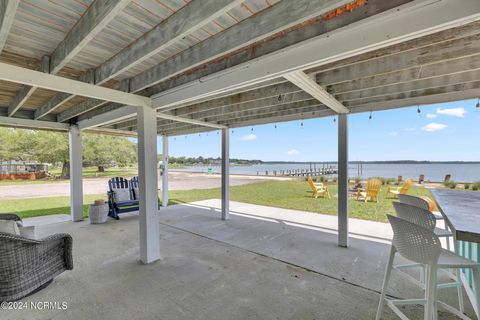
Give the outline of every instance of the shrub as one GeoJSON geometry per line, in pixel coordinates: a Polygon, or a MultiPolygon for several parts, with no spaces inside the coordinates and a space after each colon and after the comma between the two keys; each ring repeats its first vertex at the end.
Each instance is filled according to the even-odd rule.
{"type": "Polygon", "coordinates": [[[320,182],[326,182],[329,180],[324,176],[320,176],[319,179],[320,182]]]}
{"type": "Polygon", "coordinates": [[[478,182],[473,183],[471,187],[471,189],[475,191],[480,190],[480,181],[476,181],[478,182]]]}
{"type": "Polygon", "coordinates": [[[446,181],[445,183],[444,181],[444,186],[451,189],[455,189],[457,185],[457,183],[453,181],[446,181]]]}
{"type": "Polygon", "coordinates": [[[464,189],[466,190],[470,189],[470,184],[469,183],[465,183],[464,185],[464,189]]]}
{"type": "Polygon", "coordinates": [[[338,180],[338,177],[336,176],[334,176],[332,180],[335,184],[338,180]]]}
{"type": "Polygon", "coordinates": [[[393,184],[398,180],[394,178],[375,177],[371,178],[373,179],[377,179],[381,181],[382,183],[382,185],[386,185],[393,184]]]}

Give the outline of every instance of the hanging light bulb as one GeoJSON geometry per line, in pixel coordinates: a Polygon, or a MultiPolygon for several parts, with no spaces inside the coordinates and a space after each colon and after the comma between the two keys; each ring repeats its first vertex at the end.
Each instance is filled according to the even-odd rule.
{"type": "Polygon", "coordinates": [[[304,124],[303,123],[303,118],[301,121],[301,124],[300,124],[303,129],[304,124]]]}
{"type": "Polygon", "coordinates": [[[277,128],[277,124],[275,122],[274,127],[276,130],[277,128]]]}
{"type": "Polygon", "coordinates": [[[234,131],[233,128],[231,132],[233,135],[234,131]]]}
{"type": "Polygon", "coordinates": [[[219,135],[219,131],[217,131],[217,135],[219,135]]]}
{"type": "Polygon", "coordinates": [[[480,98],[478,98],[476,105],[477,112],[480,108],[480,98]]]}
{"type": "Polygon", "coordinates": [[[277,99],[279,100],[277,101],[281,101],[282,99],[282,95],[279,95],[277,99]]]}
{"type": "Polygon", "coordinates": [[[372,111],[371,111],[369,116],[369,120],[373,119],[372,118],[372,111]]]}
{"type": "Polygon", "coordinates": [[[255,131],[254,130],[253,126],[251,129],[251,132],[255,131]]]}
{"type": "Polygon", "coordinates": [[[421,110],[418,104],[417,109],[417,113],[420,114],[421,112],[421,110]]]}
{"type": "Polygon", "coordinates": [[[333,116],[333,121],[334,125],[336,122],[336,118],[337,117],[333,116]]]}

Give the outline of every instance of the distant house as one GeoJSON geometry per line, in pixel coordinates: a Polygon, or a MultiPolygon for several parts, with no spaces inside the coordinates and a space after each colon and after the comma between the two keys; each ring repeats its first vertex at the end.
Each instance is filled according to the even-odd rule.
{"type": "Polygon", "coordinates": [[[36,161],[21,161],[12,160],[8,161],[0,161],[0,180],[31,180],[40,179],[46,177],[48,172],[48,165],[40,163],[36,161]]]}

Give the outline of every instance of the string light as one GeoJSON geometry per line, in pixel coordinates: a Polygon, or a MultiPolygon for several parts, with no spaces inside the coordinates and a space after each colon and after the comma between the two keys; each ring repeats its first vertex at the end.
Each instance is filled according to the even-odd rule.
{"type": "Polygon", "coordinates": [[[301,121],[301,124],[300,124],[303,129],[304,124],[303,123],[303,118],[301,121]]]}
{"type": "Polygon", "coordinates": [[[255,131],[254,130],[253,126],[251,129],[251,132],[255,131]]]}
{"type": "Polygon", "coordinates": [[[421,110],[418,104],[417,109],[417,113],[420,114],[421,112],[421,110]]]}
{"type": "Polygon", "coordinates": [[[277,124],[275,122],[274,127],[276,130],[277,128],[277,124]]]}
{"type": "Polygon", "coordinates": [[[233,128],[231,132],[233,135],[234,131],[233,128]]]}
{"type": "Polygon", "coordinates": [[[371,111],[369,116],[369,120],[371,120],[373,118],[372,115],[372,111],[371,111]]]}
{"type": "Polygon", "coordinates": [[[477,112],[480,108],[480,98],[478,98],[476,105],[477,112]]]}
{"type": "Polygon", "coordinates": [[[282,99],[282,95],[279,95],[278,98],[279,103],[282,99]]]}
{"type": "Polygon", "coordinates": [[[334,125],[336,122],[336,118],[337,117],[333,116],[333,121],[334,125]]]}

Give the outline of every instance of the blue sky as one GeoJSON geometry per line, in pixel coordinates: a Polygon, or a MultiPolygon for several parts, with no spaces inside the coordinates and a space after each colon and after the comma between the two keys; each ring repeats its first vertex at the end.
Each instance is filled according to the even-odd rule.
{"type": "MultiPolygon", "coordinates": [[[[394,160],[402,159],[439,161],[446,160],[480,161],[480,110],[476,110],[476,99],[456,102],[424,106],[420,106],[421,114],[417,114],[417,106],[373,113],[371,121],[368,113],[354,114],[349,116],[349,157],[351,161],[394,160]]],[[[337,161],[337,123],[333,121],[333,117],[326,118],[304,120],[302,128],[301,121],[278,123],[276,129],[273,124],[234,129],[231,135],[231,158],[256,159],[267,161],[337,161]]],[[[218,157],[221,153],[220,133],[212,132],[207,134],[169,137],[170,156],[189,156],[218,157]]],[[[158,149],[161,153],[161,139],[159,138],[158,149]]]]}

